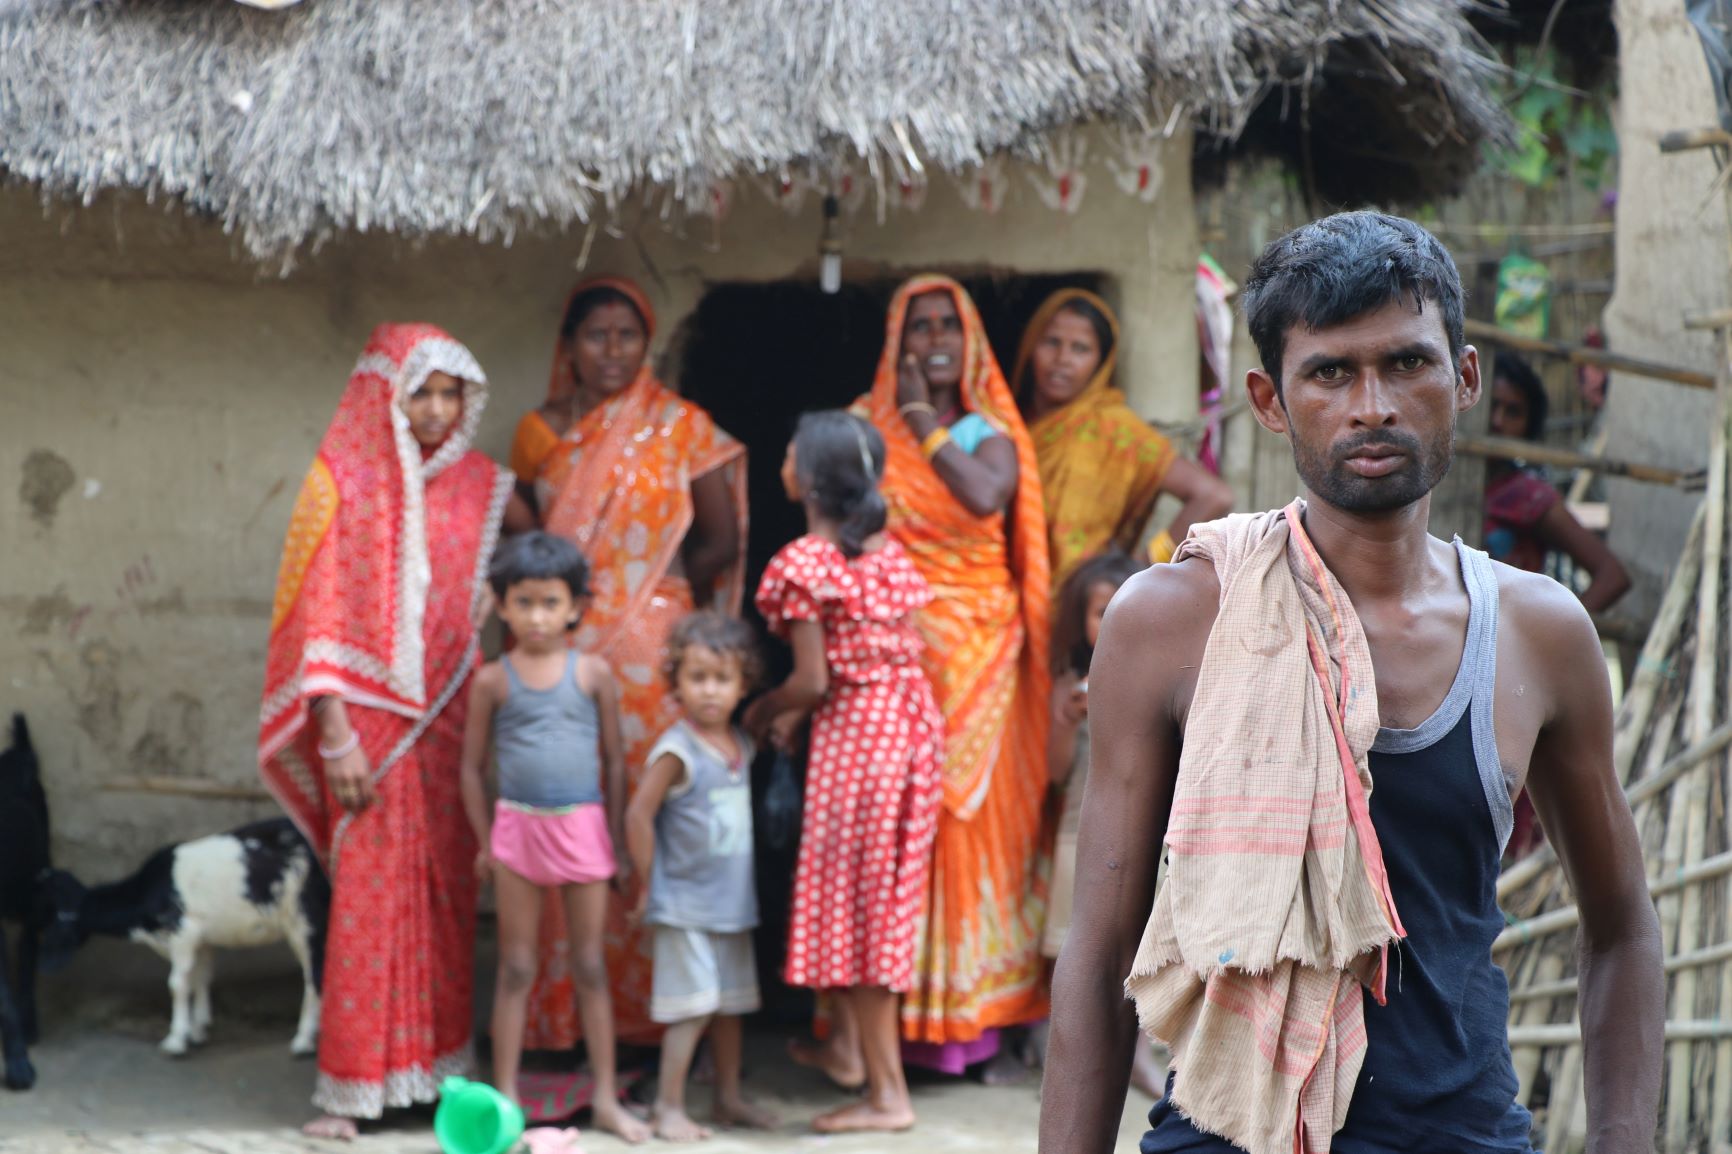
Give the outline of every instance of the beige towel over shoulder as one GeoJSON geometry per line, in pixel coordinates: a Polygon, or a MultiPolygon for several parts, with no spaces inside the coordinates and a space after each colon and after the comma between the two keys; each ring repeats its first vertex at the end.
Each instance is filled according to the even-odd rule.
{"type": "Polygon", "coordinates": [[[1166,842],[1167,871],[1126,985],[1145,1031],[1172,1048],[1175,1106],[1196,1125],[1256,1154],[1325,1154],[1343,1122],[1366,1048],[1361,984],[1381,1001],[1387,946],[1402,935],[1367,806],[1372,784],[1366,759],[1379,725],[1370,654],[1364,632],[1341,586],[1323,565],[1301,525],[1302,501],[1283,510],[1195,525],[1175,558],[1197,556],[1214,564],[1221,588],[1218,615],[1205,650],[1187,723],[1166,842]]]}

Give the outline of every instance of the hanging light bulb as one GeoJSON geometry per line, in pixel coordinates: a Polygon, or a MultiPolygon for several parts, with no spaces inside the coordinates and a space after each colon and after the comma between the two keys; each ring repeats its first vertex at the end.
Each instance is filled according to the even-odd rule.
{"type": "Polygon", "coordinates": [[[823,224],[819,248],[820,254],[819,285],[823,293],[832,295],[839,292],[842,284],[842,247],[839,225],[839,203],[835,194],[827,194],[823,202],[823,224]]]}

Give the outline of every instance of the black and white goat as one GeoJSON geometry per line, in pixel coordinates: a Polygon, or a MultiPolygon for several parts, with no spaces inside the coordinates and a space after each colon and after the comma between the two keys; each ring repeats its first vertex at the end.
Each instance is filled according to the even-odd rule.
{"type": "Polygon", "coordinates": [[[38,1030],[35,995],[39,934],[45,920],[41,895],[50,868],[49,817],[38,761],[23,714],[14,714],[12,721],[12,744],[0,757],[0,923],[13,920],[21,926],[16,968],[10,967],[4,928],[0,924],[0,1051],[4,1060],[4,1085],[13,1090],[30,1089],[36,1078],[26,1047],[36,1041],[38,1030]]]}
{"type": "Polygon", "coordinates": [[[305,983],[301,1014],[290,1049],[297,1056],[311,1055],[316,1049],[326,923],[331,889],[309,845],[289,820],[280,817],[160,849],[130,878],[87,889],[68,873],[54,870],[50,881],[56,921],[47,934],[45,963],[57,968],[92,934],[126,937],[148,945],[171,963],[169,986],[173,997],[172,1026],[160,1049],[177,1057],[207,1039],[211,1019],[210,990],[216,948],[247,947],[286,941],[299,961],[305,983]]]}

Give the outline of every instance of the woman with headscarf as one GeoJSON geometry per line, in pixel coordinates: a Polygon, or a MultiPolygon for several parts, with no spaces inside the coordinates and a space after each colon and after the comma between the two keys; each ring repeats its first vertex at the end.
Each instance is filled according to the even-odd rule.
{"type": "Polygon", "coordinates": [[[326,939],[315,1106],[325,1113],[306,1129],[320,1137],[353,1138],[356,1119],[378,1118],[385,1109],[435,1101],[441,1079],[471,1066],[471,993],[476,895],[474,844],[460,801],[458,771],[467,700],[463,690],[476,663],[478,624],[486,610],[485,572],[512,489],[510,474],[470,447],[488,395],[485,376],[467,349],[433,326],[392,324],[374,330],[297,498],[284,548],[272,613],[259,752],[262,779],[312,843],[334,886],[326,939]]]}
{"type": "Polygon", "coordinates": [[[1208,521],[1232,509],[1232,488],[1204,468],[1177,455],[1170,441],[1129,408],[1113,381],[1119,337],[1117,319],[1103,299],[1078,287],[1058,290],[1044,302],[1026,327],[1013,378],[1035,450],[1046,508],[1053,587],[1057,590],[1083,560],[1113,548],[1134,553],[1159,496],[1166,492],[1183,503],[1173,519],[1152,541],[1147,555],[1156,562],[1166,562],[1193,522],[1208,521]]]}
{"type": "Polygon", "coordinates": [[[1046,1008],[1039,940],[1043,900],[1035,867],[1046,772],[1049,589],[1045,525],[1032,446],[968,293],[949,277],[923,274],[900,286],[889,307],[886,342],[872,389],[855,407],[880,430],[888,449],[881,488],[888,508],[888,532],[901,543],[936,595],[915,621],[927,645],[922,658],[946,722],[942,804],[914,983],[901,1008],[907,1061],[953,1073],[995,1054],[998,1028],[1039,1020],[1046,1008]]]}
{"type": "MultiPolygon", "coordinates": [[[[630,281],[606,277],[577,286],[563,314],[545,403],[520,421],[511,453],[511,464],[544,529],[575,541],[590,563],[593,598],[576,634],[579,648],[608,660],[618,680],[629,789],[634,788],[654,740],[680,716],[661,674],[667,637],[675,622],[699,605],[737,614],[742,596],[746,511],[744,446],[717,426],[702,408],[667,389],[655,377],[647,357],[656,318],[644,293],[630,281]]],[[[551,902],[542,920],[542,972],[531,997],[525,1048],[565,1049],[579,1037],[575,993],[566,965],[563,917],[551,902]]],[[[621,1038],[654,1039],[660,1031],[649,1018],[651,957],[648,937],[624,921],[630,895],[609,912],[607,961],[617,1030],[621,1038]]]]}

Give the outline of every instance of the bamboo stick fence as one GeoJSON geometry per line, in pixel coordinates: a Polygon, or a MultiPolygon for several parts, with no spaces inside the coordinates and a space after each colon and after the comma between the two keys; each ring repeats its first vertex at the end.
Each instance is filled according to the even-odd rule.
{"type": "MultiPolygon", "coordinates": [[[[1728,668],[1728,453],[1732,395],[1732,310],[1684,322],[1719,331],[1718,417],[1711,431],[1704,498],[1616,720],[1613,761],[1637,822],[1661,927],[1667,985],[1666,1066],[1656,1148],[1668,1154],[1732,1154],[1732,844],[1726,812],[1732,800],[1732,681],[1728,668]]],[[[1497,896],[1511,923],[1492,948],[1511,982],[1509,1035],[1523,1102],[1535,1113],[1537,1136],[1547,1154],[1574,1154],[1586,1145],[1586,1115],[1577,1001],[1576,908],[1549,847],[1504,871],[1497,896]]],[[[1686,134],[1662,146],[1669,151],[1698,145],[1686,134]]]]}

